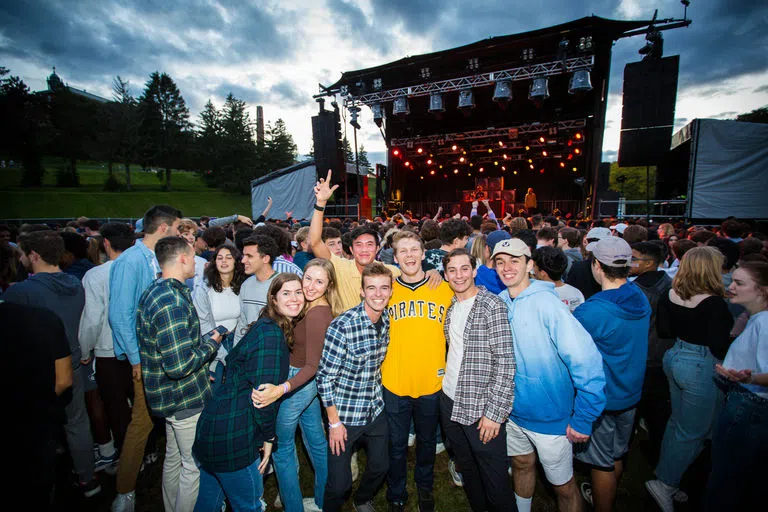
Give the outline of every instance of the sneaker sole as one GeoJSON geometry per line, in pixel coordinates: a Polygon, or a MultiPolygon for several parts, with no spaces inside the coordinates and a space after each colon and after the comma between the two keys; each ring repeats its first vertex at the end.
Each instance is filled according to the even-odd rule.
{"type": "Polygon", "coordinates": [[[90,498],[101,492],[101,487],[100,485],[92,489],[87,491],[83,491],[83,494],[86,498],[90,498]]]}
{"type": "MultiPolygon", "coordinates": [[[[649,482],[645,482],[645,487],[648,492],[651,496],[659,509],[665,512],[667,510],[663,507],[662,502],[659,498],[658,495],[649,484],[649,482]]],[[[674,505],[668,510],[674,511],[674,505]]]]}

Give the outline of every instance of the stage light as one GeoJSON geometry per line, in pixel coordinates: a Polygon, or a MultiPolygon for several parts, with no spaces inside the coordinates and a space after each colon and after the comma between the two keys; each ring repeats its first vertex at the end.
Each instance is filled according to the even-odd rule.
{"type": "Polygon", "coordinates": [[[506,171],[506,167],[505,166],[501,166],[501,170],[504,171],[506,171]]]}
{"type": "Polygon", "coordinates": [[[560,162],[560,164],[559,164],[561,168],[564,168],[565,167],[565,163],[564,162],[560,162]]]}
{"type": "Polygon", "coordinates": [[[371,106],[372,111],[374,123],[379,127],[381,127],[383,122],[384,114],[384,109],[380,103],[376,103],[371,106]]]}
{"type": "Polygon", "coordinates": [[[573,172],[577,172],[577,167],[573,167],[572,170],[573,172]]]}
{"type": "Polygon", "coordinates": [[[443,177],[446,178],[449,176],[447,174],[443,174],[443,177]]]}
{"type": "Polygon", "coordinates": [[[517,175],[517,170],[514,170],[513,173],[515,175],[517,175]]]}
{"type": "Polygon", "coordinates": [[[568,140],[567,144],[570,148],[573,144],[573,141],[572,140],[568,140]]]}
{"type": "Polygon", "coordinates": [[[511,89],[511,85],[510,81],[504,80],[496,82],[493,97],[493,101],[503,104],[509,102],[513,97],[511,89]]]}
{"type": "Polygon", "coordinates": [[[534,169],[534,165],[532,164],[529,166],[532,171],[534,169]]]}
{"type": "Polygon", "coordinates": [[[580,155],[581,151],[579,148],[575,148],[574,151],[574,153],[578,155],[579,153],[580,155]]]}
{"type": "Polygon", "coordinates": [[[435,170],[431,170],[430,173],[430,175],[435,175],[435,170]]]}
{"type": "Polygon", "coordinates": [[[434,93],[430,95],[429,107],[428,112],[434,114],[441,113],[445,111],[443,95],[438,93],[434,93]]]}
{"type": "Polygon", "coordinates": [[[439,165],[439,169],[442,169],[443,167],[443,165],[439,165]]]}
{"type": "Polygon", "coordinates": [[[545,143],[546,141],[545,137],[541,136],[539,139],[540,144],[541,143],[545,143]]]}
{"type": "Polygon", "coordinates": [[[499,146],[503,148],[504,147],[504,143],[502,141],[498,141],[499,146]]]}
{"type": "Polygon", "coordinates": [[[392,152],[394,156],[398,156],[400,155],[400,151],[396,148],[392,150],[394,151],[392,152]]]}
{"type": "Polygon", "coordinates": [[[542,167],[539,172],[541,173],[539,174],[544,174],[545,171],[542,167]]]}
{"type": "Polygon", "coordinates": [[[361,107],[353,106],[349,107],[350,117],[350,125],[356,129],[360,129],[361,127],[358,121],[359,112],[361,107]]]}
{"type": "Polygon", "coordinates": [[[498,166],[499,164],[499,162],[498,161],[494,161],[494,166],[498,166]]]}
{"type": "Polygon", "coordinates": [[[458,108],[466,111],[475,107],[474,97],[471,89],[464,89],[459,92],[459,97],[458,108]]]}
{"type": "Polygon", "coordinates": [[[532,159],[528,159],[528,163],[530,164],[534,161],[532,159]]]}
{"type": "Polygon", "coordinates": [[[479,167],[479,171],[480,173],[484,172],[484,168],[482,166],[480,169],[479,167]]]}
{"type": "Polygon", "coordinates": [[[422,154],[423,153],[423,149],[421,148],[417,148],[417,152],[418,154],[422,154]]]}
{"type": "Polygon", "coordinates": [[[467,174],[468,177],[471,177],[472,175],[469,171],[467,174]]]}
{"type": "Polygon", "coordinates": [[[469,165],[471,167],[473,167],[473,163],[470,162],[469,165]]]}
{"type": "Polygon", "coordinates": [[[576,139],[578,140],[582,139],[582,134],[580,133],[576,133],[575,136],[576,139]]]}
{"type": "Polygon", "coordinates": [[[530,150],[530,146],[526,145],[525,148],[526,151],[529,151],[530,150]]]}
{"type": "Polygon", "coordinates": [[[410,113],[409,104],[408,100],[406,96],[400,96],[394,99],[393,106],[393,114],[400,116],[406,115],[410,113]]]}
{"type": "Polygon", "coordinates": [[[489,148],[488,151],[488,153],[493,153],[493,152],[492,148],[489,148]]]}
{"type": "Polygon", "coordinates": [[[457,145],[453,144],[455,145],[452,145],[451,149],[454,151],[456,151],[458,149],[457,145]]]}
{"type": "Polygon", "coordinates": [[[503,154],[503,158],[506,160],[508,159],[508,155],[507,154],[503,154]]]}
{"type": "Polygon", "coordinates": [[[548,78],[544,77],[538,78],[533,78],[530,85],[529,90],[529,100],[536,102],[542,102],[549,98],[548,83],[548,78]]]}
{"type": "Polygon", "coordinates": [[[459,160],[460,163],[464,163],[465,162],[465,158],[464,157],[460,157],[459,160]]]}
{"type": "Polygon", "coordinates": [[[466,150],[462,150],[462,154],[465,155],[467,154],[466,150]]]}
{"type": "Polygon", "coordinates": [[[589,92],[593,89],[590,77],[590,72],[587,70],[577,70],[572,75],[569,82],[569,86],[568,90],[569,94],[573,94],[589,92]]]}
{"type": "Polygon", "coordinates": [[[586,181],[584,177],[581,177],[574,179],[574,183],[580,186],[582,186],[584,185],[586,181]]]}
{"type": "Polygon", "coordinates": [[[404,163],[405,167],[409,167],[410,166],[410,162],[408,161],[407,161],[404,163]]]}
{"type": "Polygon", "coordinates": [[[424,176],[420,176],[420,179],[423,180],[424,178],[424,176]]]}
{"type": "Polygon", "coordinates": [[[547,151],[542,151],[542,156],[547,157],[548,155],[547,151]]]}
{"type": "Polygon", "coordinates": [[[427,162],[428,165],[431,165],[432,164],[432,160],[430,159],[428,159],[427,162]]]}
{"type": "Polygon", "coordinates": [[[456,174],[458,174],[459,170],[458,169],[454,169],[453,173],[456,174]]]}

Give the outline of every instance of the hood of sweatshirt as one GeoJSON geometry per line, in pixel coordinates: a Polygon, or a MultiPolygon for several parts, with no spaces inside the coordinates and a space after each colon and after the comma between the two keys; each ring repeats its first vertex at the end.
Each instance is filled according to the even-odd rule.
{"type": "Polygon", "coordinates": [[[651,311],[649,302],[637,285],[627,282],[619,288],[600,292],[589,299],[590,301],[597,302],[610,314],[626,320],[637,320],[649,315],[651,311]]]}
{"type": "Polygon", "coordinates": [[[46,288],[56,295],[71,296],[75,296],[82,288],[81,281],[74,276],[61,272],[55,273],[39,273],[32,275],[29,279],[46,288]]]}

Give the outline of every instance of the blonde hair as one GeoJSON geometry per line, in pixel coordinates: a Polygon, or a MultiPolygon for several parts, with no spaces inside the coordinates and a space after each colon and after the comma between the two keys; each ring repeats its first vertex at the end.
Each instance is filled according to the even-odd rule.
{"type": "Polygon", "coordinates": [[[674,235],[675,231],[674,226],[670,223],[661,223],[657,229],[662,232],[664,237],[668,237],[674,235]]]}
{"type": "Polygon", "coordinates": [[[198,228],[196,223],[192,220],[188,218],[183,218],[180,223],[177,231],[181,234],[191,231],[197,234],[198,228]]]}
{"type": "Polygon", "coordinates": [[[392,247],[396,253],[397,249],[397,245],[401,240],[408,239],[413,240],[419,243],[421,247],[422,251],[424,251],[425,247],[423,239],[419,235],[412,231],[406,230],[401,230],[394,234],[392,238],[392,247]]]}
{"type": "Polygon", "coordinates": [[[337,279],[333,265],[329,260],[321,258],[316,258],[309,261],[304,268],[304,274],[312,267],[316,266],[322,268],[326,273],[328,277],[328,284],[324,296],[330,307],[332,315],[334,318],[344,311],[338,288],[337,279]]]}
{"type": "Polygon", "coordinates": [[[679,297],[684,300],[688,300],[695,295],[702,294],[724,297],[725,291],[721,271],[725,259],[718,249],[711,247],[698,247],[687,251],[680,262],[678,270],[673,280],[672,287],[679,297]]]}
{"type": "Polygon", "coordinates": [[[511,235],[521,230],[527,229],[529,228],[527,220],[523,217],[515,217],[510,220],[509,224],[511,235]]]}
{"type": "Polygon", "coordinates": [[[475,257],[479,265],[486,265],[485,256],[485,249],[487,245],[485,235],[478,235],[474,240],[472,244],[470,254],[475,257]]]}

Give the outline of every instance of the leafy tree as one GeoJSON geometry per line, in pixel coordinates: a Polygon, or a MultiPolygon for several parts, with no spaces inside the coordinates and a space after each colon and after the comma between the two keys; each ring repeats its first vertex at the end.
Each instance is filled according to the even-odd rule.
{"type": "MultiPolygon", "coordinates": [[[[622,193],[627,200],[639,200],[646,199],[646,191],[647,187],[646,178],[646,167],[619,167],[617,162],[612,162],[610,172],[610,189],[622,193]],[[624,177],[623,184],[620,177],[624,177]]],[[[650,197],[653,198],[655,193],[655,180],[656,168],[652,166],[650,169],[650,197]]]]}
{"type": "Polygon", "coordinates": [[[768,123],[768,105],[760,108],[751,111],[751,112],[738,115],[736,118],[737,121],[759,123],[768,123]]]}
{"type": "Polygon", "coordinates": [[[172,78],[167,73],[153,72],[145,85],[145,90],[139,100],[139,108],[141,115],[141,145],[144,162],[157,165],[165,172],[165,190],[171,191],[171,169],[182,161],[186,147],[191,139],[189,116],[189,111],[179,90],[172,78]]]}

